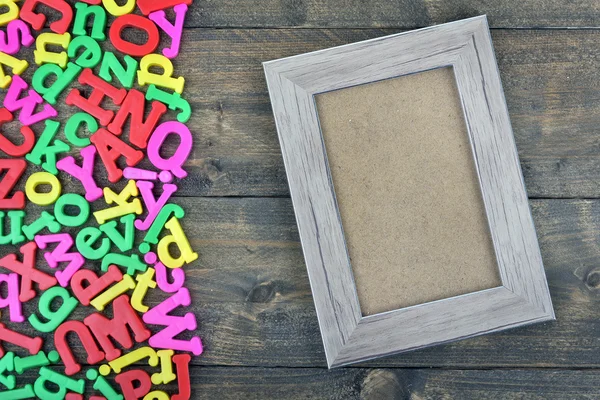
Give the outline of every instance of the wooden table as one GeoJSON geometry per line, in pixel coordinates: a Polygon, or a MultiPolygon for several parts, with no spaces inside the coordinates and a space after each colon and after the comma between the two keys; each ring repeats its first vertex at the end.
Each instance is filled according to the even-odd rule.
{"type": "MultiPolygon", "coordinates": [[[[553,399],[600,398],[600,306],[600,30],[579,28],[600,26],[598,1],[520,0],[423,0],[197,0],[187,17],[183,51],[175,67],[187,80],[186,92],[195,113],[189,124],[195,134],[195,146],[188,166],[189,178],[181,183],[176,201],[188,212],[183,224],[194,248],[201,254],[199,260],[187,268],[187,285],[193,293],[193,302],[206,352],[192,366],[193,399],[553,399]],[[558,321],[496,334],[330,371],[326,367],[324,354],[261,64],[260,62],[486,13],[488,14],[497,55],[558,321]]],[[[78,182],[64,182],[69,191],[82,192],[78,182]]]]}

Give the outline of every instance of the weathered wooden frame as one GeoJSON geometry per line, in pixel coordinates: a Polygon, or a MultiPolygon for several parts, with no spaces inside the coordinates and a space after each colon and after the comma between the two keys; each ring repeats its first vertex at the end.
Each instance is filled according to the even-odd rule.
{"type": "Polygon", "coordinates": [[[555,319],[536,234],[530,211],[509,116],[500,79],[486,17],[483,16],[264,63],[265,70],[288,179],[328,363],[330,368],[506,329],[555,319]],[[453,67],[460,96],[498,265],[502,286],[490,289],[365,317],[361,312],[314,98],[317,94],[447,66],[453,67]]]}

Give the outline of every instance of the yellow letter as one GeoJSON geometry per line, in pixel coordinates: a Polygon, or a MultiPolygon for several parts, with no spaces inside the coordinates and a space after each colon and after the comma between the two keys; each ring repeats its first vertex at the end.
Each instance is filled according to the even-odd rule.
{"type": "Polygon", "coordinates": [[[163,237],[158,244],[157,249],[160,260],[164,265],[172,269],[182,267],[184,263],[190,263],[198,258],[198,254],[193,251],[187,238],[177,218],[173,216],[164,226],[171,231],[171,235],[163,237]],[[171,256],[169,249],[170,244],[175,244],[179,247],[180,253],[180,257],[176,259],[171,256]]]}
{"type": "Polygon", "coordinates": [[[174,70],[172,62],[167,58],[161,55],[155,54],[149,54],[142,58],[140,65],[140,69],[137,74],[138,76],[138,82],[141,86],[152,84],[170,89],[180,94],[183,92],[185,81],[184,77],[174,78],[172,77],[174,70]],[[164,72],[161,74],[154,74],[148,70],[152,67],[161,67],[164,72]]]}
{"type": "Polygon", "coordinates": [[[20,60],[7,54],[0,52],[0,88],[5,88],[9,86],[12,81],[12,77],[5,74],[5,73],[1,65],[4,65],[10,67],[12,71],[12,74],[20,75],[27,69],[29,65],[26,60],[20,60]]]}
{"type": "Polygon", "coordinates": [[[57,45],[66,50],[70,44],[71,38],[71,34],[67,32],[61,35],[54,33],[43,33],[39,35],[36,41],[36,49],[34,52],[34,59],[36,64],[41,65],[44,63],[50,63],[59,65],[62,69],[66,68],[68,60],[68,55],[66,51],[59,53],[50,52],[46,50],[46,46],[49,44],[57,45]]]}
{"type": "Polygon", "coordinates": [[[143,211],[141,201],[137,198],[128,203],[127,201],[130,197],[138,195],[138,189],[134,180],[130,180],[125,188],[117,195],[109,188],[104,188],[104,197],[107,204],[112,204],[116,202],[117,206],[95,212],[94,216],[99,224],[102,225],[108,220],[134,213],[140,215],[143,211]]]}
{"type": "Polygon", "coordinates": [[[57,177],[47,172],[38,172],[33,174],[32,174],[26,182],[25,189],[27,198],[33,203],[38,205],[45,206],[55,203],[60,195],[62,187],[57,177]],[[51,187],[50,191],[46,193],[41,193],[36,191],[37,186],[45,184],[50,185],[51,187]]]}

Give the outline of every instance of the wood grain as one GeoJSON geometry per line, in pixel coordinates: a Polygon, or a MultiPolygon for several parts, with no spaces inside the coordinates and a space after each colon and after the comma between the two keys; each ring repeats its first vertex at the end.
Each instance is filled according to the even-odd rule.
{"type": "MultiPolygon", "coordinates": [[[[318,399],[363,400],[447,399],[476,400],[548,399],[565,400],[592,399],[600,396],[600,388],[585,383],[598,381],[600,373],[594,370],[572,371],[519,370],[455,370],[433,369],[380,369],[352,368],[329,371],[319,368],[237,368],[192,366],[190,370],[192,398],[196,400],[234,400],[243,399],[252,400],[275,399],[297,400],[318,399]]],[[[31,371],[26,371],[17,381],[18,387],[27,382],[32,382],[38,377],[31,371]]],[[[176,381],[159,387],[169,393],[178,393],[176,381]]],[[[97,394],[87,384],[86,397],[97,394]]],[[[148,368],[141,368],[151,374],[156,371],[148,368]]]]}
{"type": "Polygon", "coordinates": [[[365,1],[357,0],[206,0],[192,7],[192,13],[186,22],[189,27],[316,27],[338,28],[379,27],[410,28],[427,26],[485,14],[490,18],[490,23],[493,28],[538,27],[580,27],[599,26],[600,20],[596,2],[588,1],[534,0],[530,1],[508,0],[449,0],[399,0],[395,1],[379,0],[365,1]]]}
{"type": "MultiPolygon", "coordinates": [[[[386,35],[397,31],[372,29],[362,30],[271,30],[189,29],[184,32],[184,41],[189,44],[176,63],[176,72],[185,75],[188,87],[196,89],[185,92],[195,113],[189,124],[195,135],[194,151],[187,167],[190,175],[180,183],[179,196],[289,196],[284,169],[261,65],[263,61],[386,35]]],[[[600,121],[600,104],[597,100],[600,84],[597,78],[597,67],[600,62],[600,31],[542,31],[500,30],[492,33],[529,197],[542,198],[600,197],[600,186],[596,178],[600,165],[600,146],[595,133],[600,121]]],[[[81,192],[81,187],[78,182],[64,182],[68,190],[81,192]]],[[[15,134],[16,126],[7,125],[7,134],[15,134]]]]}
{"type": "MultiPolygon", "coordinates": [[[[192,294],[199,325],[199,333],[205,343],[206,353],[193,361],[199,365],[325,367],[325,358],[290,199],[186,199],[176,200],[188,212],[182,223],[194,247],[200,254],[200,259],[187,269],[186,284],[192,294]]],[[[582,368],[600,367],[597,351],[597,338],[600,310],[597,306],[600,295],[600,245],[600,201],[574,200],[532,200],[531,204],[540,242],[551,292],[558,321],[464,341],[368,363],[369,366],[472,368],[519,368],[523,367],[582,368]]],[[[15,251],[9,246],[2,246],[0,254],[15,251]]],[[[25,309],[28,314],[36,309],[35,303],[25,309]]],[[[155,304],[160,298],[152,297],[149,305],[155,304]]]]}

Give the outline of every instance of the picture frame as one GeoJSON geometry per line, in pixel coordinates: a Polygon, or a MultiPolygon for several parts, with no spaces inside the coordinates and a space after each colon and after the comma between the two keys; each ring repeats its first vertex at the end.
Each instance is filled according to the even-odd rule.
{"type": "Polygon", "coordinates": [[[555,319],[553,308],[523,178],[486,16],[473,18],[263,63],[303,249],[328,364],[332,368],[502,330],[555,319]],[[315,95],[436,69],[448,66],[453,67],[501,282],[500,286],[484,290],[371,315],[364,316],[361,310],[316,105],[315,95]]]}

